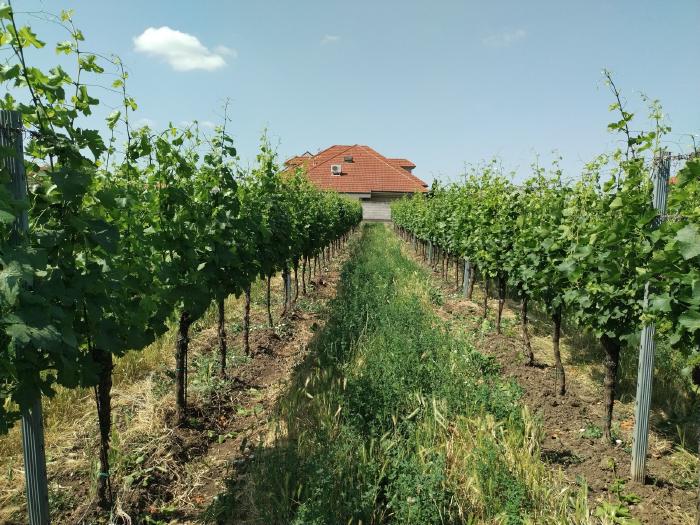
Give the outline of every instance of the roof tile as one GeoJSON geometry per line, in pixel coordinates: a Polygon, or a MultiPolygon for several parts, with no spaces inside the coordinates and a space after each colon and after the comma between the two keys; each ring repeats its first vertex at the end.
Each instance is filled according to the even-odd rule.
{"type": "Polygon", "coordinates": [[[404,168],[414,168],[416,165],[406,159],[389,159],[383,156],[370,147],[361,145],[334,145],[310,157],[297,156],[289,159],[285,164],[290,168],[303,165],[307,171],[307,175],[314,184],[323,189],[331,189],[344,193],[399,192],[427,192],[427,184],[404,168]],[[334,164],[342,165],[342,175],[333,175],[330,167],[334,164]],[[343,159],[348,156],[352,156],[352,162],[347,162],[343,159]]]}

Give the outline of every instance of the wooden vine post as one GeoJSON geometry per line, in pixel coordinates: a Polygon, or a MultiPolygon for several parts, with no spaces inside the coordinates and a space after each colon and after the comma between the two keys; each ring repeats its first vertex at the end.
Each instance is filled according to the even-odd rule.
{"type": "Polygon", "coordinates": [[[469,289],[469,284],[471,273],[471,266],[469,258],[465,258],[464,261],[463,289],[463,295],[465,298],[468,297],[469,289]]]}
{"type": "MultiPolygon", "coordinates": [[[[646,472],[646,458],[648,446],[648,438],[649,416],[653,384],[654,356],[656,348],[655,335],[655,327],[654,323],[648,323],[642,329],[641,336],[635,404],[635,420],[633,433],[632,450],[631,475],[632,480],[639,483],[644,483],[646,472]]],[[[658,214],[652,225],[655,229],[663,222],[667,203],[668,184],[670,176],[670,157],[666,152],[662,152],[660,156],[656,157],[652,176],[653,182],[653,205],[658,214]]],[[[645,288],[644,307],[648,306],[649,284],[648,281],[645,288]]]]}
{"type": "MultiPolygon", "coordinates": [[[[44,433],[41,398],[41,392],[37,391],[29,407],[24,409],[21,414],[21,428],[27,503],[30,525],[49,525],[48,490],[44,441],[44,433]]],[[[19,201],[27,201],[27,196],[22,135],[22,117],[19,111],[0,110],[0,146],[14,150],[16,156],[0,158],[10,177],[10,190],[13,198],[19,201]]],[[[13,231],[13,241],[20,244],[28,229],[28,215],[25,208],[15,220],[13,231]]]]}
{"type": "Polygon", "coordinates": [[[285,282],[285,311],[291,308],[292,300],[292,288],[291,273],[287,267],[284,274],[285,282]]]}

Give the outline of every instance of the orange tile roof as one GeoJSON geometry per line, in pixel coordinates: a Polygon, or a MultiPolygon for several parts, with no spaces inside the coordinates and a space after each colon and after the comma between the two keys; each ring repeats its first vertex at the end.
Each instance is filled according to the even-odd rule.
{"type": "Polygon", "coordinates": [[[407,159],[397,158],[390,158],[386,160],[388,160],[393,163],[403,168],[416,168],[415,164],[411,161],[407,159]]]}
{"type": "Polygon", "coordinates": [[[290,168],[304,165],[308,177],[315,185],[323,189],[331,189],[344,193],[398,192],[406,193],[427,191],[427,184],[404,168],[412,168],[416,165],[406,159],[388,159],[369,147],[362,145],[334,145],[310,157],[294,156],[284,163],[290,168]],[[331,168],[335,163],[342,166],[342,175],[332,175],[331,168]],[[344,157],[352,157],[352,162],[346,162],[344,157]]]}
{"type": "Polygon", "coordinates": [[[288,166],[297,166],[301,164],[306,160],[313,156],[310,152],[306,151],[304,154],[295,156],[287,160],[285,163],[288,166]]]}

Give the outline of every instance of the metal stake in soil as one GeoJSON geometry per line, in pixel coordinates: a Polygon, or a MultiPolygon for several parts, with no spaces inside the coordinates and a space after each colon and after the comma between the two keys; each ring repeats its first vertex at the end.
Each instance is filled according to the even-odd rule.
{"type": "MultiPolygon", "coordinates": [[[[655,338],[655,324],[646,324],[642,329],[638,369],[637,388],[635,403],[635,421],[633,433],[632,450],[631,475],[633,481],[641,483],[645,482],[646,457],[648,446],[648,437],[649,415],[652,391],[654,363],[654,356],[656,347],[655,338]]],[[[658,215],[653,224],[655,229],[663,222],[663,216],[666,210],[667,201],[668,183],[670,175],[670,155],[664,151],[659,158],[657,156],[653,176],[653,206],[658,211],[658,215]]],[[[644,307],[648,306],[649,282],[645,288],[644,307]]]]}
{"type": "Polygon", "coordinates": [[[285,306],[288,310],[291,306],[292,300],[292,291],[291,272],[287,268],[285,275],[285,306]]]}
{"type": "MultiPolygon", "coordinates": [[[[36,391],[30,407],[22,411],[22,419],[21,424],[27,503],[30,525],[49,525],[48,495],[41,397],[41,391],[36,391]]],[[[10,175],[10,191],[14,199],[26,202],[26,181],[23,158],[22,127],[21,113],[17,111],[0,110],[0,146],[12,149],[17,153],[14,157],[5,157],[2,161],[10,175]]],[[[28,216],[25,208],[14,221],[13,242],[20,243],[28,229],[28,216]]]]}

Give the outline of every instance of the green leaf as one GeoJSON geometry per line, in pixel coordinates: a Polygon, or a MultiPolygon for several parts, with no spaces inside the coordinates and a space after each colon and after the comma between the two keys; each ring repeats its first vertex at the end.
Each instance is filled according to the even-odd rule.
{"type": "Polygon", "coordinates": [[[696,257],[700,254],[700,232],[697,225],[693,224],[688,224],[676,233],[675,239],[678,243],[680,247],[680,252],[684,259],[687,260],[696,257]]]}
{"type": "Polygon", "coordinates": [[[37,48],[41,48],[45,46],[45,43],[39,40],[38,39],[35,33],[34,34],[28,26],[24,26],[19,29],[18,33],[18,37],[23,48],[31,46],[37,48]]]}
{"type": "Polygon", "coordinates": [[[557,266],[557,270],[567,275],[571,274],[574,270],[576,265],[575,261],[571,259],[567,259],[557,266]]]}
{"type": "Polygon", "coordinates": [[[682,313],[679,317],[679,324],[683,326],[692,332],[700,330],[700,312],[693,310],[689,310],[682,313]]]}
{"type": "Polygon", "coordinates": [[[14,34],[10,31],[3,31],[5,32],[0,31],[0,46],[6,46],[10,44],[14,39],[14,34]]]}
{"type": "Polygon", "coordinates": [[[107,124],[109,129],[114,129],[119,120],[121,116],[121,112],[118,110],[114,110],[106,119],[107,124]]]}
{"type": "Polygon", "coordinates": [[[19,77],[21,72],[20,65],[16,64],[11,67],[4,65],[0,67],[0,82],[5,82],[19,77]]]}
{"type": "Polygon", "coordinates": [[[0,209],[0,223],[6,224],[10,224],[14,222],[15,218],[15,215],[5,210],[0,209]]]}
{"type": "Polygon", "coordinates": [[[73,47],[73,43],[70,41],[66,41],[62,42],[59,42],[56,46],[56,53],[59,54],[65,54],[67,55],[72,53],[74,49],[73,47]]]}
{"type": "Polygon", "coordinates": [[[662,295],[653,297],[650,302],[651,309],[661,312],[671,312],[671,302],[670,297],[666,294],[662,295]]]}
{"type": "Polygon", "coordinates": [[[96,62],[97,58],[95,55],[84,55],[79,58],[79,65],[86,71],[97,73],[103,73],[105,69],[96,62]]]}

